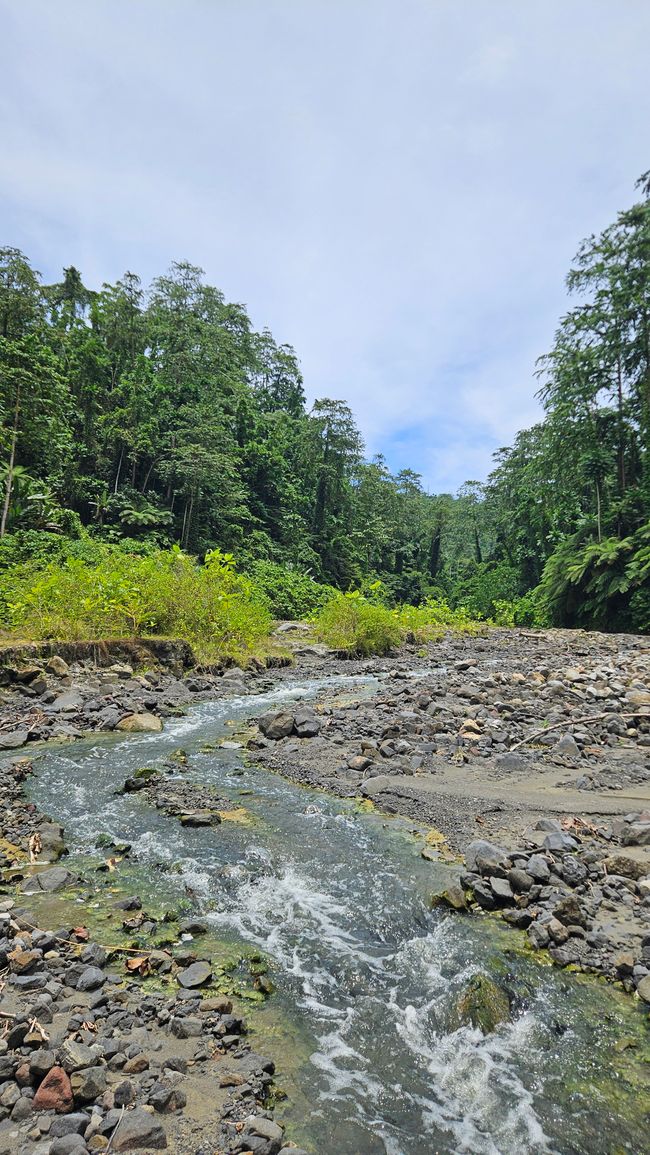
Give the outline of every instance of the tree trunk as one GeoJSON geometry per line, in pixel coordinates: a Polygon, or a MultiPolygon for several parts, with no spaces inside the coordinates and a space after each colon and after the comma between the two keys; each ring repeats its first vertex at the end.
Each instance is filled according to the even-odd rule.
{"type": "Polygon", "coordinates": [[[15,463],[15,458],[18,430],[18,424],[20,408],[20,389],[18,386],[16,397],[15,411],[9,462],[8,466],[2,515],[0,523],[0,538],[5,537],[12,492],[15,463]]]}
{"type": "Polygon", "coordinates": [[[124,449],[122,444],[115,480],[114,487],[114,495],[117,495],[122,464],[123,459],[124,449]]]}

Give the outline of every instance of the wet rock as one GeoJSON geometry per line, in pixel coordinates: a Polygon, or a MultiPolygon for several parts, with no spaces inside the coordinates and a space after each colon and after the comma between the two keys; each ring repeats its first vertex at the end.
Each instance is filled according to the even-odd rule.
{"type": "Polygon", "coordinates": [[[73,1105],[73,1093],[69,1077],[62,1067],[54,1066],[48,1073],[35,1094],[33,1101],[34,1108],[38,1110],[52,1110],[60,1114],[71,1112],[73,1105]]]}
{"type": "Polygon", "coordinates": [[[197,988],[205,985],[212,980],[212,969],[209,962],[200,960],[192,964],[184,970],[180,971],[176,977],[178,982],[182,987],[189,988],[197,988]]]}
{"type": "Polygon", "coordinates": [[[26,893],[35,893],[39,891],[52,892],[62,889],[73,884],[76,880],[75,876],[63,867],[53,867],[53,868],[33,874],[21,884],[21,889],[26,893]]]}
{"type": "Polygon", "coordinates": [[[217,811],[206,809],[199,809],[181,813],[179,817],[182,826],[189,827],[196,827],[215,826],[221,824],[221,818],[217,811]]]}
{"type": "Polygon", "coordinates": [[[456,1009],[461,1024],[471,1025],[479,1029],[485,1034],[492,1032],[501,1023],[510,1019],[510,1006],[507,994],[488,976],[478,973],[469,982],[457,1002],[456,1009]]]}
{"type": "Polygon", "coordinates": [[[130,733],[153,733],[162,731],[164,725],[160,717],[148,712],[130,714],[123,718],[117,724],[115,728],[122,731],[130,733]]]}
{"type": "Polygon", "coordinates": [[[467,910],[467,903],[464,891],[460,885],[452,884],[440,892],[432,895],[430,902],[431,907],[445,906],[458,911],[467,910]]]}

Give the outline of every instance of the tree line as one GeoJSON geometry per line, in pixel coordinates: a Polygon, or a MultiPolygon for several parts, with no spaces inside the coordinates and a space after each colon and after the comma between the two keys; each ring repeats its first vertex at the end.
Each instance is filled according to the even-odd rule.
{"type": "Polygon", "coordinates": [[[392,475],[381,455],[369,461],[352,413],[345,401],[322,398],[307,408],[299,361],[292,347],[277,344],[268,330],[255,331],[243,305],[227,301],[196,266],[180,261],[146,288],[133,272],[97,290],[87,288],[78,269],[67,267],[60,282],[46,285],[21,250],[0,248],[0,563],[44,548],[43,544],[87,535],[139,552],[176,545],[200,557],[217,548],[234,554],[243,568],[278,567],[342,589],[380,588],[386,601],[417,603],[439,594],[477,614],[514,622],[650,629],[650,178],[639,181],[640,199],[603,232],[583,242],[566,282],[575,302],[560,322],[552,349],[538,364],[544,419],[495,455],[495,468],[485,484],[467,482],[457,494],[427,494],[420,476],[408,468],[392,475]]]}

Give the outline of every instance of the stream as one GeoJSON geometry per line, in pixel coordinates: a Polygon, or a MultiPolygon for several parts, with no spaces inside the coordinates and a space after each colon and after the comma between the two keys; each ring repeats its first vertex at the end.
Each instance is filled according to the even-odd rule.
{"type": "MultiPolygon", "coordinates": [[[[39,808],[64,824],[72,853],[91,853],[100,833],[129,842],[156,887],[173,901],[191,895],[222,941],[257,947],[268,956],[276,991],[267,1005],[282,1021],[288,1042],[285,1055],[271,1049],[290,1101],[280,1110],[292,1137],[320,1155],[612,1155],[650,1152],[644,1111],[639,1043],[643,1016],[631,1000],[604,985],[550,967],[520,949],[521,937],[490,919],[429,910],[429,894],[458,873],[455,868],[424,860],[408,823],[366,812],[358,806],[297,786],[265,770],[243,765],[241,750],[203,747],[233,737],[232,726],[290,699],[312,696],[326,686],[372,694],[375,681],[339,677],[285,686],[271,694],[206,702],[167,722],[162,734],[84,738],[70,745],[45,749],[28,790],[39,808]],[[134,795],[115,792],[138,767],[159,765],[181,746],[189,755],[188,767],[176,771],[184,780],[209,784],[253,816],[250,825],[224,821],[218,828],[187,828],[134,795]],[[513,1019],[485,1037],[476,1028],[459,1026],[454,1006],[469,979],[479,971],[493,976],[512,996],[513,1019]],[[632,1039],[629,1050],[618,1051],[621,1038],[632,1039]]],[[[266,1009],[258,1013],[262,1035],[266,1009]]]]}

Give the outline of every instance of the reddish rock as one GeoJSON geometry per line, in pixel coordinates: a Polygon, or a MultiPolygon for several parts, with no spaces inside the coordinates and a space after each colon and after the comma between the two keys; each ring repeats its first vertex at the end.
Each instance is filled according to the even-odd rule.
{"type": "Polygon", "coordinates": [[[53,1110],[61,1114],[71,1112],[73,1105],[73,1095],[69,1077],[61,1067],[53,1066],[50,1070],[38,1089],[33,1100],[33,1105],[36,1110],[53,1110]]]}

